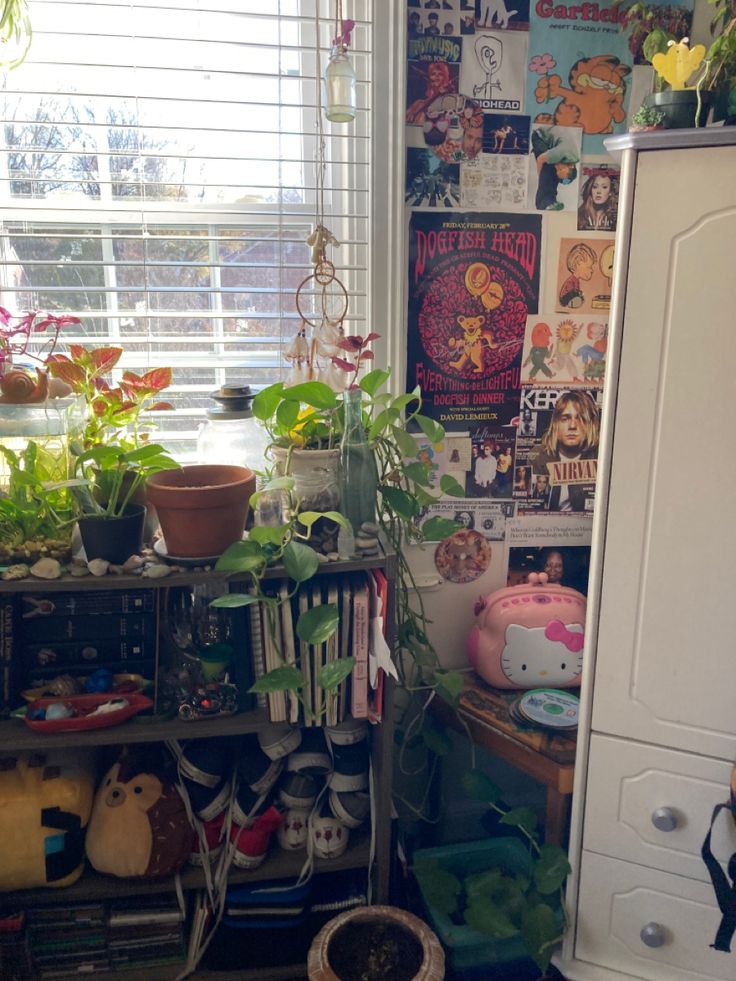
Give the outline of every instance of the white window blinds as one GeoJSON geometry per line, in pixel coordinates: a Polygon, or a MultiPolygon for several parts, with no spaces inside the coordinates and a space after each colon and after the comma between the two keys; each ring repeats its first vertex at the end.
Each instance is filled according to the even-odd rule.
{"type": "MultiPolygon", "coordinates": [[[[174,382],[166,394],[176,411],[158,414],[159,437],[181,457],[189,456],[210,393],[222,384],[268,384],[285,370],[279,353],[298,329],[294,291],[311,269],[306,239],[314,223],[316,205],[317,83],[316,33],[319,28],[321,71],[325,69],[334,32],[334,0],[280,0],[137,0],[131,2],[35,0],[31,6],[33,40],[27,60],[2,79],[3,152],[1,164],[0,304],[14,313],[33,309],[78,315],[82,327],[65,331],[61,340],[68,343],[115,343],[125,347],[120,369],[172,366],[174,382]]],[[[358,116],[351,125],[324,123],[327,162],[324,198],[325,223],[342,245],[330,253],[350,296],[346,332],[367,333],[369,282],[372,0],[343,0],[343,14],[356,20],[350,53],[358,80],[358,116]]]]}

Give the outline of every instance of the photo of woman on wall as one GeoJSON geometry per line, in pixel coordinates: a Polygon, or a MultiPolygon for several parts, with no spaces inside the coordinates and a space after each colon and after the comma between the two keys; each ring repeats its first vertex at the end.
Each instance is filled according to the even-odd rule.
{"type": "Polygon", "coordinates": [[[584,168],[586,179],[582,184],[578,214],[578,230],[613,231],[616,227],[616,222],[618,199],[618,173],[607,167],[584,168]]]}

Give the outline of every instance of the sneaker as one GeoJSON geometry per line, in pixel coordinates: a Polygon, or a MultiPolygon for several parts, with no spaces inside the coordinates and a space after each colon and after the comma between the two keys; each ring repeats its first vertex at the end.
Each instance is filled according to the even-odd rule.
{"type": "Polygon", "coordinates": [[[363,741],[345,745],[333,746],[333,771],[327,776],[327,782],[331,789],[340,792],[352,792],[366,789],[368,784],[369,755],[367,741],[363,741]]]}
{"type": "Polygon", "coordinates": [[[355,719],[351,716],[347,716],[342,722],[334,726],[327,727],[325,731],[328,739],[332,747],[351,745],[355,743],[366,741],[368,736],[369,726],[366,720],[362,720],[355,719]]]}
{"type": "Polygon", "coordinates": [[[225,781],[218,787],[206,787],[185,777],[183,782],[188,794],[192,810],[196,816],[205,822],[212,821],[226,809],[230,798],[231,787],[229,781],[225,781]]]}
{"type": "Polygon", "coordinates": [[[182,775],[190,780],[210,788],[218,787],[231,768],[231,740],[219,738],[203,740],[195,740],[184,745],[179,758],[179,768],[182,775]]]}
{"type": "Polygon", "coordinates": [[[309,832],[314,855],[319,858],[326,859],[334,859],[343,855],[347,848],[349,837],[349,831],[345,824],[332,813],[328,802],[324,802],[318,814],[313,813],[310,819],[309,832]]]}
{"type": "Polygon", "coordinates": [[[331,810],[348,828],[357,828],[363,823],[370,813],[370,794],[363,792],[354,792],[342,793],[331,789],[329,796],[329,802],[331,810]]]}
{"type": "Polygon", "coordinates": [[[264,800],[264,796],[256,792],[245,783],[241,782],[238,787],[232,809],[232,821],[239,826],[247,826],[250,821],[252,821],[255,813],[264,800]]]}
{"type": "Polygon", "coordinates": [[[286,756],[293,751],[300,745],[302,738],[301,730],[285,723],[265,725],[258,733],[257,739],[261,749],[271,760],[276,760],[286,756]]]}
{"type": "Polygon", "coordinates": [[[239,868],[250,869],[256,868],[261,865],[266,856],[272,833],[278,828],[282,821],[282,813],[276,806],[272,805],[251,821],[249,826],[243,827],[233,824],[230,833],[230,842],[235,845],[232,862],[239,868]]]}
{"type": "Polygon", "coordinates": [[[292,808],[310,811],[315,802],[317,795],[317,784],[315,779],[307,774],[285,772],[282,777],[278,789],[278,801],[287,808],[292,808]]]}
{"type": "Polygon", "coordinates": [[[202,851],[199,837],[195,834],[192,851],[188,860],[190,864],[201,868],[207,860],[210,863],[214,862],[221,852],[224,845],[222,837],[225,816],[224,812],[211,821],[204,822],[202,826],[207,847],[206,853],[202,851]]]}
{"type": "Polygon", "coordinates": [[[251,735],[243,738],[238,744],[237,763],[237,771],[241,782],[246,784],[259,795],[266,794],[272,789],[279,777],[284,767],[284,758],[271,758],[261,749],[257,737],[251,735]]]}
{"type": "Polygon", "coordinates": [[[322,728],[308,728],[303,731],[301,743],[298,749],[289,754],[286,770],[316,777],[326,776],[332,768],[332,762],[328,748],[326,738],[322,728]]]}
{"type": "Polygon", "coordinates": [[[287,851],[295,851],[306,847],[309,831],[309,810],[298,808],[290,808],[284,813],[283,820],[277,831],[277,839],[281,848],[287,851]]]}

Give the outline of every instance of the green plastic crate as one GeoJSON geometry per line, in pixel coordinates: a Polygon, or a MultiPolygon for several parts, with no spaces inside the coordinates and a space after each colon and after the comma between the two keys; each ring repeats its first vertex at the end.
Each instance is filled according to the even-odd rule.
{"type": "MultiPolygon", "coordinates": [[[[469,874],[499,867],[505,872],[513,874],[530,873],[530,859],[527,849],[517,837],[502,837],[416,850],[414,857],[415,865],[423,861],[437,861],[443,869],[462,879],[469,874]]],[[[457,925],[446,915],[431,907],[422,893],[422,901],[429,919],[445,950],[449,964],[457,971],[482,965],[493,966],[523,959],[528,956],[521,937],[497,940],[466,925],[457,925]]],[[[420,891],[421,883],[417,880],[420,891]]]]}

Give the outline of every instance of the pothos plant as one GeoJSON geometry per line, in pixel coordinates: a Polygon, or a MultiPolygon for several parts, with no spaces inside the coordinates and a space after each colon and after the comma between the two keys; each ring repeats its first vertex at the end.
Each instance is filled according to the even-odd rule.
{"type": "MultiPolygon", "coordinates": [[[[444,440],[444,428],[422,413],[420,390],[397,396],[381,390],[390,377],[390,370],[373,369],[356,383],[363,393],[363,422],[378,474],[377,520],[398,561],[396,588],[397,662],[401,686],[409,692],[436,693],[455,706],[462,690],[462,674],[443,669],[428,636],[429,618],[406,555],[407,544],[442,540],[461,526],[440,517],[430,518],[419,529],[419,517],[444,494],[464,498],[464,488],[450,475],[443,475],[435,492],[431,464],[417,460],[417,441],[410,428],[434,444],[444,440]]],[[[295,583],[289,601],[301,584],[312,577],[319,567],[319,558],[306,543],[317,520],[328,517],[347,528],[347,520],[337,512],[301,511],[298,500],[292,500],[288,512],[294,517],[277,527],[253,527],[247,541],[233,544],[218,561],[216,571],[245,575],[252,585],[253,593],[227,595],[212,601],[215,606],[231,607],[263,602],[275,640],[275,613],[280,601],[262,588],[267,567],[283,562],[286,575],[295,583]]],[[[280,382],[264,390],[254,399],[253,412],[269,433],[273,445],[291,449],[338,445],[343,423],[342,397],[321,382],[308,382],[287,389],[280,382]]],[[[301,614],[296,626],[297,636],[306,643],[323,643],[338,629],[339,611],[330,603],[301,614]]],[[[300,671],[282,658],[283,663],[257,681],[253,692],[294,691],[298,696],[304,681],[300,671]]],[[[324,669],[316,681],[327,693],[334,692],[354,666],[352,659],[338,660],[324,669]]],[[[261,495],[277,491],[293,494],[294,482],[289,476],[272,478],[250,500],[255,509],[261,495]]],[[[360,344],[350,342],[355,359],[348,368],[357,374],[363,352],[360,344]]]]}
{"type": "Polygon", "coordinates": [[[529,852],[529,869],[521,875],[499,867],[473,872],[462,878],[436,860],[417,861],[413,869],[425,899],[433,908],[460,924],[465,924],[499,941],[520,938],[527,952],[542,973],[546,974],[555,948],[562,939],[568,924],[562,888],[571,869],[564,850],[557,844],[540,844],[535,813],[527,807],[507,808],[501,803],[501,790],[483,773],[474,769],[464,776],[463,785],[469,796],[482,801],[497,815],[501,826],[515,832],[525,843],[529,852]]]}

